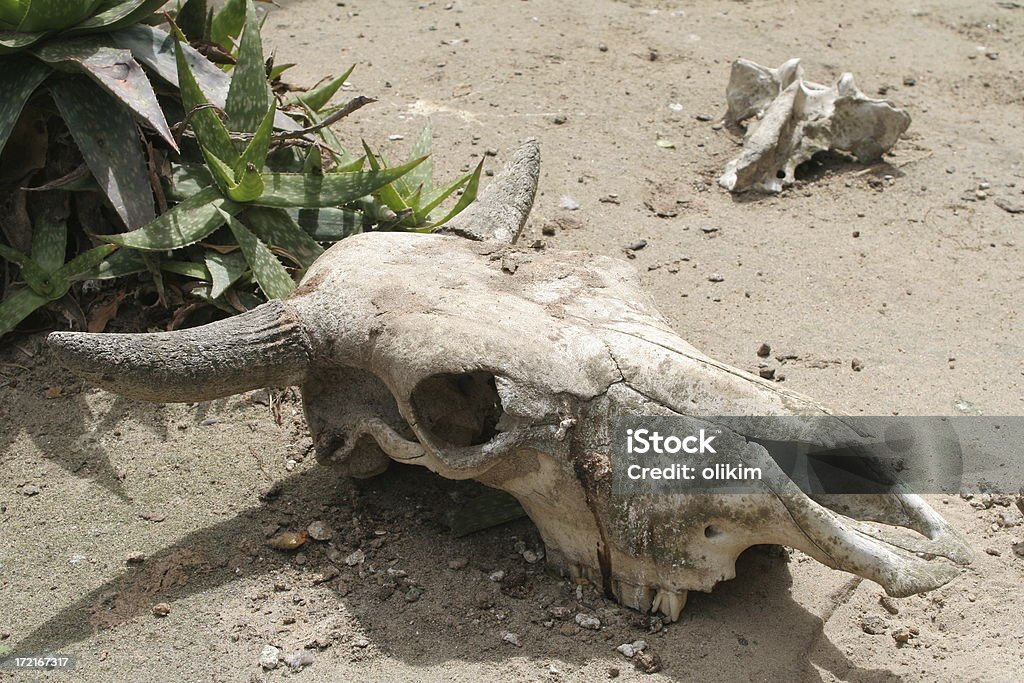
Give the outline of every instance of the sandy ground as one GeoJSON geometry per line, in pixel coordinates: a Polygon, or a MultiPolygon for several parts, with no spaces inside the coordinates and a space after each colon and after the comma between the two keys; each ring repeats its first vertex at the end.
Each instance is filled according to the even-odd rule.
{"type": "MultiPolygon", "coordinates": [[[[430,114],[440,168],[456,173],[493,148],[492,170],[520,138],[539,136],[545,156],[541,192],[525,239],[624,257],[625,246],[646,239],[634,262],[664,312],[688,341],[727,363],[755,371],[761,342],[796,358],[772,363],[787,385],[852,414],[954,414],[959,408],[1009,416],[1024,412],[1024,216],[997,207],[995,199],[1023,202],[1024,7],[1006,2],[722,2],[690,3],[559,0],[434,2],[281,0],[265,31],[279,62],[298,62],[289,79],[305,87],[356,62],[353,90],[381,100],[338,130],[349,143],[404,135],[384,148],[401,156],[430,114]],[[884,164],[868,169],[833,158],[809,170],[806,182],[778,197],[734,199],[714,183],[738,141],[719,127],[730,61],[741,56],[772,65],[800,55],[810,78],[823,82],[851,70],[867,94],[881,89],[913,115],[912,127],[884,164]],[[579,203],[577,212],[561,208],[563,195],[579,203]],[[656,147],[658,137],[675,141],[674,150],[656,147]]],[[[0,348],[0,647],[75,655],[77,671],[39,676],[45,680],[93,681],[604,680],[1012,681],[1024,671],[1024,561],[1010,547],[1024,535],[1008,497],[986,509],[979,500],[934,497],[934,506],[969,537],[978,557],[959,580],[931,594],[896,601],[893,615],[879,601],[883,591],[793,553],[788,558],[752,551],[740,559],[737,579],[691,598],[681,622],[662,628],[524,562],[515,544],[540,545],[527,520],[458,540],[441,521],[474,490],[404,468],[360,484],[343,480],[313,463],[297,397],[277,396],[278,425],[266,391],[193,406],[138,404],[83,386],[51,363],[38,337],[20,336],[0,348]],[[332,541],[307,544],[298,554],[268,549],[265,537],[321,520],[335,529],[332,541]],[[648,678],[613,648],[642,637],[660,657],[664,670],[648,678]],[[316,658],[301,672],[261,670],[258,657],[266,644],[316,658]],[[580,610],[600,617],[601,631],[576,630],[570,616],[580,610]],[[902,647],[889,634],[902,626],[919,632],[902,647]],[[344,562],[359,549],[366,558],[360,565],[344,562]],[[151,613],[163,601],[171,610],[164,618],[151,613]],[[877,617],[885,632],[864,632],[877,617]]]]}

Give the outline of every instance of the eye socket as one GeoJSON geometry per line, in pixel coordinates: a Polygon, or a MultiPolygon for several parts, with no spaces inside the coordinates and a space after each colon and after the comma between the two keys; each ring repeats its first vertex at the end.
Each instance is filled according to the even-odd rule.
{"type": "Polygon", "coordinates": [[[417,415],[418,423],[440,441],[459,447],[480,445],[486,443],[498,433],[497,425],[503,413],[503,407],[496,387],[494,375],[486,372],[479,371],[470,373],[434,375],[420,382],[412,393],[411,400],[417,415]]]}

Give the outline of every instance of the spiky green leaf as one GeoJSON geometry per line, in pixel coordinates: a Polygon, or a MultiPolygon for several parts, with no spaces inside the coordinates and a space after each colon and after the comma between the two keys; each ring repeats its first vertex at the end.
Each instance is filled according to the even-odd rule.
{"type": "Polygon", "coordinates": [[[294,282],[284,267],[271,250],[246,227],[233,217],[227,214],[223,214],[243,253],[252,270],[257,283],[268,299],[279,299],[287,297],[295,287],[294,282]]]}
{"type": "Polygon", "coordinates": [[[273,131],[274,109],[268,108],[265,113],[264,117],[253,137],[243,151],[235,168],[237,174],[245,167],[251,165],[262,172],[267,160],[273,131]]]}
{"type": "Polygon", "coordinates": [[[280,208],[303,207],[328,207],[341,205],[372,193],[392,182],[416,166],[422,159],[401,166],[377,171],[346,173],[328,173],[323,175],[276,173],[263,173],[265,187],[263,194],[253,204],[280,208]]]}
{"type": "Polygon", "coordinates": [[[318,209],[292,209],[287,212],[304,231],[317,242],[335,242],[352,235],[361,233],[369,222],[362,212],[349,209],[329,208],[318,209]]]}
{"type": "Polygon", "coordinates": [[[49,34],[46,32],[42,32],[28,33],[11,30],[0,30],[0,55],[4,55],[23,50],[37,43],[49,34]]]}
{"type": "MultiPolygon", "coordinates": [[[[411,209],[394,185],[398,182],[394,184],[390,183],[382,186],[376,193],[380,200],[396,213],[404,213],[411,209]]],[[[373,153],[365,141],[361,141],[372,172],[379,172],[385,167],[383,160],[373,153]]],[[[420,160],[425,162],[425,159],[420,160]]]]}
{"type": "Polygon", "coordinates": [[[109,280],[146,271],[147,266],[142,253],[129,249],[119,249],[92,269],[80,275],[77,279],[84,280],[109,280]]]}
{"type": "Polygon", "coordinates": [[[258,19],[251,0],[246,0],[244,4],[245,8],[245,27],[240,40],[237,62],[233,71],[225,108],[232,130],[240,132],[255,132],[271,108],[273,100],[267,80],[258,19]]]}
{"type": "Polygon", "coordinates": [[[167,251],[187,246],[205,238],[224,223],[223,213],[235,213],[242,208],[223,197],[216,188],[208,187],[192,197],[179,204],[144,227],[134,231],[115,235],[105,235],[103,239],[129,248],[147,251],[167,251]]]}
{"type": "Polygon", "coordinates": [[[323,252],[323,248],[300,227],[285,210],[262,207],[253,207],[247,210],[243,218],[246,225],[268,246],[279,248],[285,252],[304,268],[308,268],[323,252]]]}
{"type": "MultiPolygon", "coordinates": [[[[110,34],[109,38],[115,46],[130,49],[137,60],[169,83],[178,85],[176,49],[174,39],[166,32],[156,27],[140,24],[110,34]]],[[[194,78],[210,102],[218,107],[224,108],[230,84],[229,76],[188,45],[184,43],[182,50],[189,65],[194,78]]],[[[280,130],[295,131],[302,127],[297,122],[278,110],[275,116],[275,127],[280,130]]]]}
{"type": "Polygon", "coordinates": [[[200,145],[231,166],[238,161],[238,153],[235,149],[227,129],[201,89],[189,64],[184,36],[175,27],[176,53],[179,87],[183,107],[200,145]]]}
{"type": "Polygon", "coordinates": [[[0,305],[0,337],[4,336],[14,328],[34,311],[48,303],[49,299],[38,294],[29,288],[24,288],[7,297],[0,305]]]}
{"type": "Polygon", "coordinates": [[[215,13],[212,23],[210,39],[229,52],[232,47],[232,41],[241,33],[245,20],[246,11],[245,0],[227,0],[219,11],[215,13]]]}
{"type": "Polygon", "coordinates": [[[323,84],[306,92],[297,95],[286,103],[290,105],[303,105],[315,112],[320,112],[341,88],[351,75],[355,67],[354,64],[343,74],[333,79],[329,80],[323,84]]]}
{"type": "Polygon", "coordinates": [[[175,163],[171,165],[170,187],[165,189],[166,198],[172,201],[182,201],[196,194],[205,188],[213,185],[214,181],[206,167],[201,164],[179,164],[175,163]]]}
{"type": "Polygon", "coordinates": [[[56,193],[42,196],[34,208],[33,219],[32,258],[45,273],[53,273],[64,265],[67,246],[67,219],[68,213],[66,201],[56,193]]]}
{"type": "Polygon", "coordinates": [[[32,59],[18,56],[4,59],[3,67],[0,71],[0,128],[0,152],[2,152],[11,133],[27,101],[51,72],[51,68],[32,59]]]}
{"type": "Polygon", "coordinates": [[[57,274],[70,282],[82,280],[105,259],[118,249],[118,245],[110,244],[105,244],[93,248],[78,255],[59,270],[57,274]]]}
{"type": "Polygon", "coordinates": [[[109,8],[80,23],[68,31],[68,35],[74,35],[101,32],[107,32],[133,25],[147,18],[159,9],[167,0],[127,0],[122,2],[111,3],[109,8]]]}
{"type": "Polygon", "coordinates": [[[417,223],[422,223],[429,220],[430,214],[454,192],[470,183],[474,177],[478,178],[481,169],[478,165],[478,168],[455,181],[446,187],[437,188],[429,195],[422,199],[419,207],[416,211],[416,217],[417,223]]]}
{"type": "Polygon", "coordinates": [[[161,269],[165,271],[175,273],[190,278],[207,282],[211,282],[211,275],[205,265],[200,263],[189,261],[179,261],[163,260],[160,265],[161,269]]]}
{"type": "Polygon", "coordinates": [[[433,229],[442,225],[453,218],[457,215],[476,199],[478,192],[480,176],[482,171],[483,162],[482,160],[472,174],[462,194],[456,204],[444,218],[430,225],[427,229],[433,229]]]}
{"type": "Polygon", "coordinates": [[[204,255],[206,267],[210,274],[212,285],[209,294],[210,298],[216,299],[223,295],[230,287],[242,277],[248,267],[244,254],[239,251],[223,254],[209,250],[204,255]]]}
{"type": "MultiPolygon", "coordinates": [[[[430,156],[432,151],[432,126],[428,120],[417,139],[411,152],[410,160],[428,156],[426,161],[415,168],[396,182],[401,192],[407,196],[414,194],[420,187],[423,197],[433,193],[433,160],[430,156]]],[[[418,205],[412,202],[407,202],[414,207],[418,205]]]]}
{"type": "Polygon", "coordinates": [[[17,26],[17,31],[28,32],[62,30],[73,27],[89,17],[102,7],[106,0],[30,0],[22,3],[23,11],[20,21],[17,26]]]}
{"type": "Polygon", "coordinates": [[[118,214],[130,229],[148,223],[155,216],[153,195],[146,164],[146,158],[137,126],[131,115],[100,87],[85,79],[53,79],[49,86],[51,94],[90,170],[118,214]]]}
{"type": "Polygon", "coordinates": [[[207,32],[208,24],[208,9],[207,0],[185,0],[180,6],[175,18],[175,22],[190,41],[207,40],[209,36],[207,32]]]}
{"type": "Polygon", "coordinates": [[[323,160],[321,150],[318,145],[312,145],[307,152],[304,162],[302,172],[306,174],[323,174],[323,160]]]}
{"type": "Polygon", "coordinates": [[[121,103],[152,128],[176,151],[177,146],[151,84],[141,66],[133,59],[130,51],[122,48],[111,47],[98,38],[86,38],[68,41],[52,41],[31,50],[39,59],[49,64],[82,71],[93,79],[121,103]]]}

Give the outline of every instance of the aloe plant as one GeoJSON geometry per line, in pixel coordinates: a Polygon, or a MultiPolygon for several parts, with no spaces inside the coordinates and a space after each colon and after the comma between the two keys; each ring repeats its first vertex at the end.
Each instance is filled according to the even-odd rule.
{"type": "Polygon", "coordinates": [[[60,118],[60,126],[50,126],[51,145],[63,145],[65,125],[82,166],[67,170],[67,153],[48,153],[41,184],[10,190],[25,203],[26,189],[40,197],[34,204],[67,200],[67,192],[99,191],[128,229],[98,230],[95,216],[32,212],[31,250],[22,234],[21,250],[0,219],[0,229],[11,246],[0,245],[0,258],[19,266],[21,286],[0,302],[0,337],[37,308],[67,296],[74,281],[111,279],[148,271],[161,296],[172,285],[232,314],[258,304],[262,299],[285,297],[306,268],[323,252],[324,245],[365,229],[431,230],[474,200],[481,168],[444,187],[434,188],[428,125],[406,163],[391,167],[364,144],[365,156],[350,155],[329,126],[373,100],[357,97],[338,107],[330,104],[353,70],[279,103],[271,86],[285,66],[273,67],[265,60],[254,0],[227,0],[215,11],[203,0],[185,0],[165,30],[152,24],[159,0],[63,0],[56,2],[0,0],[0,147],[5,169],[19,164],[22,144],[5,145],[15,129],[37,109],[60,118]],[[69,237],[72,245],[103,242],[63,262],[69,237]],[[461,189],[461,195],[444,217],[435,216],[441,203],[461,189]],[[221,51],[220,67],[203,57],[212,49],[221,51]]]}

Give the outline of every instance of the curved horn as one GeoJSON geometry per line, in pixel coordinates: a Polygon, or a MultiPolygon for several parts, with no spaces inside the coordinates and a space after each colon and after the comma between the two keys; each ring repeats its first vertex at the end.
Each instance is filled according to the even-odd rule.
{"type": "Polygon", "coordinates": [[[288,386],[302,382],[311,359],[309,342],[295,314],[282,301],[271,301],[241,315],[198,327],[179,331],[142,334],[103,334],[60,332],[51,333],[46,339],[59,361],[82,378],[108,390],[136,399],[165,402],[188,402],[214,399],[265,386],[288,386]]]}
{"type": "Polygon", "coordinates": [[[519,237],[533,204],[540,172],[540,152],[538,140],[530,138],[521,145],[509,162],[476,201],[438,231],[462,236],[475,240],[496,240],[511,244],[519,237]]]}

